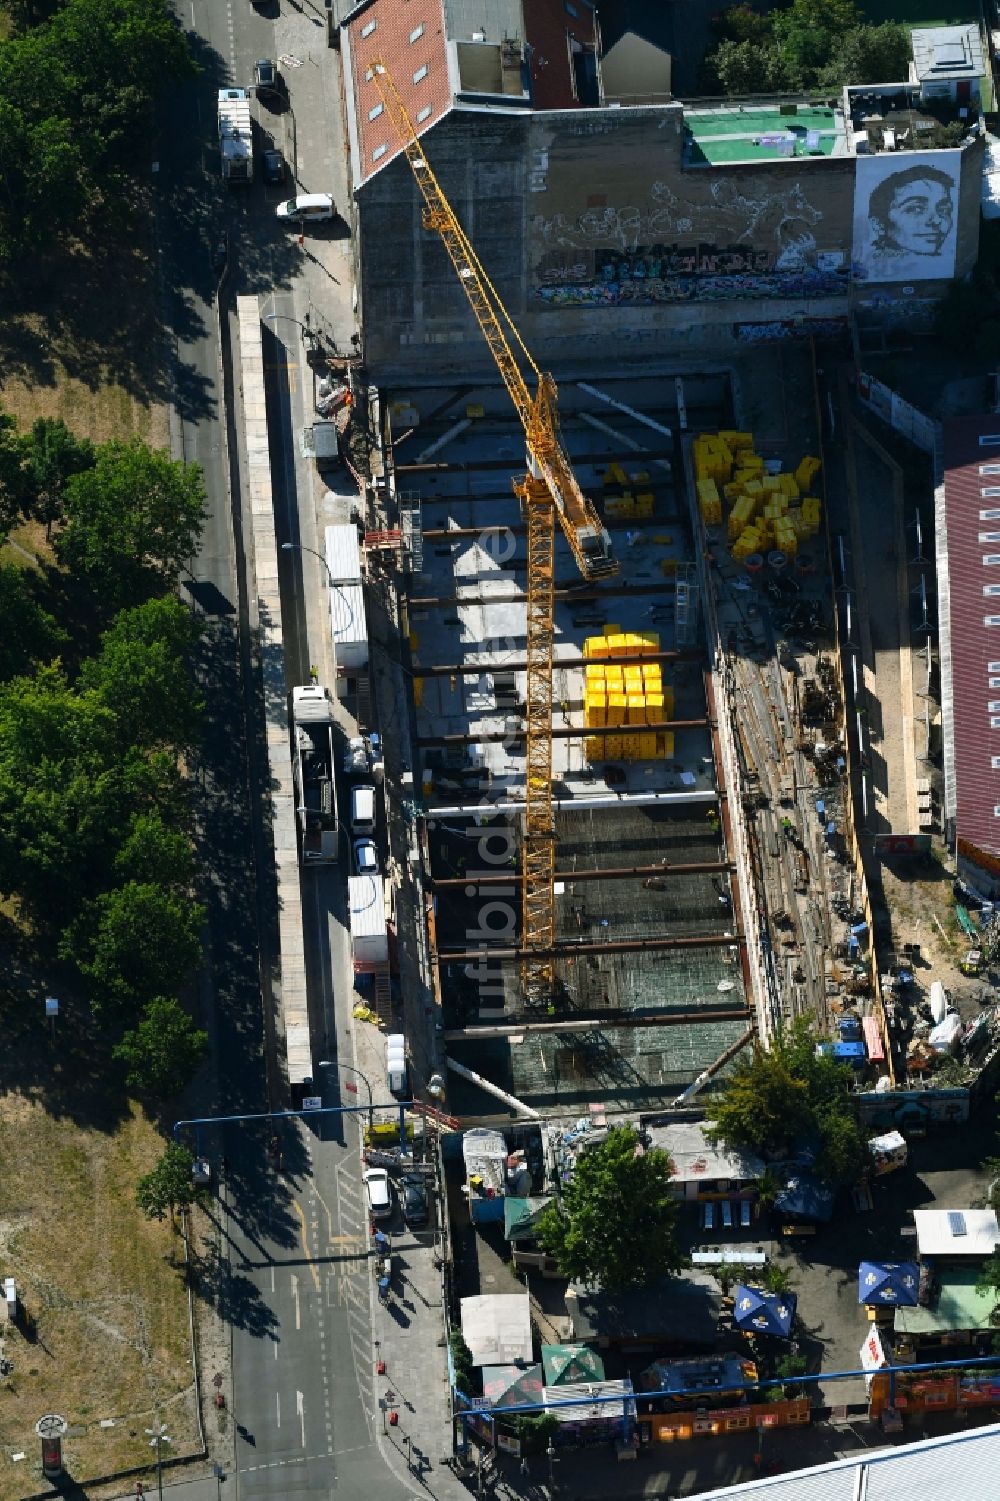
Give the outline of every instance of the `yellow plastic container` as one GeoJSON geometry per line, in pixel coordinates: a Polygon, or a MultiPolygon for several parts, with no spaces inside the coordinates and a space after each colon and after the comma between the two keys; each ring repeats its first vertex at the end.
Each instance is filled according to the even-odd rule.
{"type": "Polygon", "coordinates": [[[733,453],[741,453],[753,449],[753,438],[752,433],[729,430],[720,430],[719,437],[733,453]]]}
{"type": "Polygon", "coordinates": [[[604,759],[616,759],[620,758],[622,740],[621,736],[607,736],[604,740],[605,746],[604,759]]]}
{"type": "Polygon", "coordinates": [[[588,762],[594,762],[603,759],[604,753],[604,737],[589,737],[585,739],[584,748],[585,757],[588,762]]]}
{"type": "Polygon", "coordinates": [[[814,480],[821,470],[821,462],[818,457],[807,455],[801,460],[794,473],[801,492],[805,493],[810,489],[814,480]]]}
{"type": "Polygon", "coordinates": [[[642,663],[641,671],[643,684],[657,686],[660,684],[662,676],[662,668],[659,662],[646,661],[642,663]]]}
{"type": "Polygon", "coordinates": [[[639,743],[639,754],[638,759],[649,760],[656,758],[656,735],[652,733],[643,733],[638,737],[639,743]]]}
{"type": "Polygon", "coordinates": [[[626,696],[621,693],[609,693],[607,700],[607,712],[606,723],[610,726],[621,726],[625,721],[627,702],[626,696]]]}
{"type": "Polygon", "coordinates": [[[626,638],[624,634],[619,633],[608,637],[609,653],[612,657],[620,657],[626,655],[626,638]]]}
{"type": "Polygon", "coordinates": [[[641,692],[636,694],[628,694],[627,700],[626,723],[630,725],[642,725],[646,723],[645,697],[641,692]]]}
{"type": "Polygon", "coordinates": [[[639,634],[642,645],[641,654],[654,653],[659,652],[660,648],[660,635],[656,632],[644,632],[639,634]]]}
{"type": "Polygon", "coordinates": [[[673,731],[658,732],[655,737],[657,746],[657,758],[662,759],[671,759],[674,755],[675,736],[673,731]]]}
{"type": "Polygon", "coordinates": [[[659,692],[650,692],[645,695],[645,723],[654,724],[666,718],[664,710],[664,695],[659,692]]]}
{"type": "Polygon", "coordinates": [[[643,679],[641,666],[635,665],[626,665],[623,671],[623,677],[627,693],[641,691],[643,679]]]}

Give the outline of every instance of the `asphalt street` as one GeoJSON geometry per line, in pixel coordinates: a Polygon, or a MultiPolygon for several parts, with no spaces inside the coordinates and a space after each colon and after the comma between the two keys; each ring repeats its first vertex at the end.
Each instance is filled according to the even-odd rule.
{"type": "MultiPolygon", "coordinates": [[[[218,1066],[217,1114],[283,1108],[269,1016],[276,945],[258,702],[259,680],[253,649],[256,602],[242,504],[238,361],[228,360],[236,295],[257,294],[272,337],[265,346],[278,539],[317,547],[322,522],[319,477],[299,453],[298,430],[311,416],[311,379],[300,334],[306,325],[346,349],[354,326],[344,225],[300,245],[274,217],[275,204],[295,186],[228,189],[220,180],[215,140],[215,89],[224,84],[248,84],[256,57],[276,58],[288,85],[289,109],[270,111],[255,100],[256,146],[277,145],[303,191],[330,188],[341,203],[347,190],[334,54],[328,51],[322,6],[183,0],[177,15],[192,39],[202,74],[179,93],[155,151],[161,286],[176,350],[172,451],[204,469],[210,505],[202,542],[184,586],[207,626],[200,667],[207,708],[204,752],[199,766],[198,843],[208,873],[209,957],[203,996],[218,1066]],[[219,301],[212,249],[225,234],[230,248],[219,301]]],[[[309,1129],[285,1126],[281,1171],[269,1151],[265,1124],[206,1128],[199,1145],[223,1170],[217,1216],[222,1254],[200,1277],[199,1288],[232,1330],[232,1380],[222,1473],[193,1479],[165,1475],[171,1495],[196,1501],[306,1497],[401,1501],[415,1490],[396,1477],[406,1465],[385,1463],[373,1364],[371,1275],[356,1126],[329,1122],[323,1142],[309,1129]]],[[[353,1058],[350,1025],[351,978],[340,872],[314,872],[304,891],[308,959],[330,1063],[353,1058]]],[[[290,680],[306,680],[311,662],[333,677],[319,579],[307,556],[294,554],[282,583],[290,680]]],[[[330,1068],[322,1086],[329,1104],[340,1098],[342,1070],[330,1068]]]]}

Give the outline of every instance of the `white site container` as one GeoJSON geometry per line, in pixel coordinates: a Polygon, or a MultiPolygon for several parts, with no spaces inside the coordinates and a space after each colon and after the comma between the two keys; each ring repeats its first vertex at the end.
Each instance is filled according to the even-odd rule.
{"type": "Polygon", "coordinates": [[[325,533],[325,553],[329,576],[330,611],[331,631],[338,668],[354,673],[368,668],[369,651],[362,582],[360,552],[357,529],[352,523],[327,526],[325,533]]]}
{"type": "Polygon", "coordinates": [[[348,900],[355,970],[370,970],[388,961],[388,942],[385,915],[384,883],[380,874],[348,877],[348,900]]]}

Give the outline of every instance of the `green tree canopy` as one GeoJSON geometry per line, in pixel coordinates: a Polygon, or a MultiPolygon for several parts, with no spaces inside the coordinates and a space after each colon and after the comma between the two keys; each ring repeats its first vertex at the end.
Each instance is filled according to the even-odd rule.
{"type": "Polygon", "coordinates": [[[121,1041],[114,1049],[114,1056],[125,1065],[127,1086],[162,1099],[173,1097],[190,1082],[208,1049],[208,1033],[196,1028],[190,1016],[176,1000],[170,997],[157,997],[148,1003],[137,1026],[126,1031],[121,1041]]]}
{"type": "Polygon", "coordinates": [[[816,1151],[816,1171],[831,1185],[855,1182],[866,1161],[866,1140],[850,1098],[851,1069],[825,1054],[817,1057],[815,1037],[808,1019],[802,1017],[776,1037],[769,1052],[759,1047],[735,1065],[719,1095],[707,1103],[712,1135],[729,1146],[772,1156],[805,1145],[816,1151]]]}
{"type": "Polygon", "coordinates": [[[791,4],[778,7],[763,15],[743,3],[723,11],[712,23],[717,43],[707,53],[703,65],[704,87],[731,96],[841,88],[845,83],[861,84],[907,80],[911,51],[909,28],[895,21],[869,25],[851,0],[792,0],[791,4]]]}
{"type": "Polygon", "coordinates": [[[673,1169],[667,1154],[657,1149],[641,1152],[635,1132],[628,1127],[611,1128],[605,1141],[579,1155],[571,1182],[563,1191],[561,1204],[549,1204],[537,1222],[538,1241],[556,1260],[561,1276],[613,1291],[620,1291],[678,1272],[683,1263],[675,1238],[677,1207],[669,1187],[673,1169]]]}
{"type": "Polygon", "coordinates": [[[856,27],[839,40],[821,74],[821,83],[824,88],[840,88],[849,84],[860,85],[903,81],[907,78],[912,51],[909,28],[899,22],[885,22],[878,25],[865,24],[856,27]]]}
{"type": "Polygon", "coordinates": [[[176,1143],[169,1143],[153,1170],[139,1179],[136,1191],[136,1203],[148,1219],[163,1220],[169,1216],[173,1220],[176,1209],[188,1206],[199,1196],[192,1177],[194,1158],[187,1148],[176,1143]]]}
{"type": "Polygon", "coordinates": [[[0,255],[37,253],[51,238],[121,223],[136,210],[135,175],[147,163],[153,105],[164,89],[194,70],[189,47],[165,0],[66,0],[58,6],[36,0],[14,0],[15,33],[0,50],[0,255]]]}
{"type": "Polygon", "coordinates": [[[181,569],[195,550],[205,511],[205,487],[200,466],[178,462],[138,441],[102,444],[93,467],[70,477],[64,485],[65,525],[56,543],[62,562],[90,584],[99,602],[112,609],[135,604],[175,586],[181,569]]]}
{"type": "Polygon", "coordinates": [[[801,85],[801,77],[789,64],[776,43],[770,38],[759,40],[725,40],[707,57],[705,66],[707,86],[716,87],[728,96],[739,96],[798,90],[801,85]]]}
{"type": "MultiPolygon", "coordinates": [[[[36,922],[44,929],[60,928],[75,919],[83,903],[105,888],[112,878],[115,859],[140,814],[155,811],[171,827],[184,828],[188,817],[186,797],[174,753],[166,751],[147,752],[124,743],[115,717],[94,691],[74,692],[57,666],[41,667],[33,678],[20,677],[0,686],[0,892],[20,897],[36,922]]],[[[169,988],[158,984],[143,999],[169,988]]]]}
{"type": "Polygon", "coordinates": [[[178,989],[195,969],[201,955],[201,931],[205,913],[201,906],[177,893],[150,883],[131,882],[98,896],[65,933],[61,945],[61,956],[75,963],[89,983],[94,1012],[135,1008],[178,989]]]}
{"type": "MultiPolygon", "coordinates": [[[[14,418],[0,411],[0,544],[27,509],[31,496],[31,484],[28,468],[28,456],[24,438],[19,432],[14,418]]],[[[0,142],[3,138],[4,120],[2,102],[0,102],[0,142]]],[[[2,180],[2,155],[0,155],[0,180],[2,180]]]]}
{"type": "Polygon", "coordinates": [[[66,643],[67,637],[56,621],[37,601],[34,575],[11,565],[0,565],[0,684],[43,662],[51,661],[66,643]]]}
{"type": "Polygon", "coordinates": [[[64,483],[70,476],[91,467],[95,460],[94,447],[87,439],[78,439],[61,419],[37,418],[26,440],[27,465],[32,489],[32,508],[36,516],[48,526],[60,516],[64,483]]]}
{"type": "Polygon", "coordinates": [[[190,840],[185,833],[167,823],[158,809],[135,815],[128,834],[115,859],[115,872],[123,881],[157,885],[180,892],[189,886],[193,873],[193,860],[190,840]]]}
{"type": "Polygon", "coordinates": [[[828,62],[847,34],[862,23],[862,14],[852,0],[792,0],[791,6],[771,12],[771,28],[772,34],[789,68],[797,72],[806,80],[811,81],[828,62]]]}
{"type": "Polygon", "coordinates": [[[102,638],[99,655],[85,662],[80,677],[82,686],[93,691],[115,716],[125,742],[147,748],[171,746],[179,750],[192,747],[197,737],[203,705],[193,685],[192,652],[201,630],[195,615],[174,595],[151,599],[133,608],[122,610],[102,638]]]}

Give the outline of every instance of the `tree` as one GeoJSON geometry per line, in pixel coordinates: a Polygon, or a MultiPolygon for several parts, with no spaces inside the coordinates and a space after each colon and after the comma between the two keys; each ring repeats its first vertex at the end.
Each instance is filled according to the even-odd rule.
{"type": "Polygon", "coordinates": [[[469,1395],[473,1393],[475,1370],[472,1354],[460,1328],[456,1327],[451,1330],[449,1341],[456,1386],[464,1394],[469,1395]]]}
{"type": "Polygon", "coordinates": [[[192,612],[175,596],[165,596],[120,612],[102,638],[99,655],[85,662],[80,675],[81,686],[92,691],[113,711],[125,742],[147,748],[169,746],[180,750],[190,748],[197,739],[203,705],[193,683],[192,653],[202,630],[192,612]]]}
{"type": "Polygon", "coordinates": [[[719,90],[728,96],[744,96],[797,90],[801,85],[801,79],[772,39],[738,41],[724,40],[706,59],[707,80],[711,82],[713,75],[719,90]]]}
{"type": "Polygon", "coordinates": [[[749,4],[739,4],[728,8],[717,17],[713,18],[712,27],[720,41],[751,42],[768,39],[771,34],[771,22],[769,16],[754,9],[749,4]]]}
{"type": "Polygon", "coordinates": [[[67,642],[67,636],[52,615],[42,608],[35,596],[35,575],[12,565],[0,565],[0,682],[6,682],[42,662],[51,660],[67,642]]]}
{"type": "Polygon", "coordinates": [[[99,447],[94,467],[69,477],[64,486],[65,526],[56,543],[61,560],[89,584],[102,605],[113,610],[170,590],[196,547],[205,512],[205,486],[200,466],[176,461],[138,441],[110,442],[99,447]]]}
{"type": "Polygon", "coordinates": [[[815,1171],[832,1186],[856,1181],[866,1163],[866,1137],[860,1126],[850,1096],[851,1070],[826,1054],[816,1056],[816,1041],[809,1019],[803,1017],[777,1035],[769,1052],[759,1048],[735,1066],[719,1096],[707,1105],[712,1122],[709,1134],[730,1146],[776,1157],[793,1143],[807,1145],[815,1154],[815,1171]]]}
{"type": "Polygon", "coordinates": [[[150,884],[177,891],[186,890],[192,878],[193,864],[190,840],[186,834],[168,825],[158,810],[136,815],[125,841],[115,859],[115,872],[123,881],[150,884]]]}
{"type": "Polygon", "coordinates": [[[708,1107],[712,1120],[711,1134],[733,1148],[764,1153],[801,1134],[809,1124],[809,1107],[806,1081],[793,1073],[787,1058],[777,1045],[770,1053],[756,1046],[749,1058],[736,1066],[726,1081],[723,1091],[708,1107]]]}
{"type": "Polygon", "coordinates": [[[863,24],[846,33],[832,52],[829,61],[821,71],[820,81],[823,88],[839,88],[846,84],[871,84],[901,81],[907,79],[912,48],[909,28],[899,22],[885,22],[878,25],[863,24]]]}
{"type": "Polygon", "coordinates": [[[677,1207],[669,1189],[673,1168],[668,1155],[657,1149],[639,1153],[636,1134],[630,1127],[611,1128],[604,1142],[579,1155],[571,1181],[563,1191],[561,1204],[550,1204],[539,1218],[536,1234],[544,1249],[556,1259],[560,1275],[615,1292],[679,1272],[683,1262],[675,1238],[677,1207]]]}
{"type": "Polygon", "coordinates": [[[94,460],[94,447],[87,439],[78,439],[60,419],[37,418],[26,441],[27,464],[32,486],[32,511],[46,526],[48,537],[52,524],[61,514],[63,488],[68,477],[92,467],[94,460]]]}
{"type": "Polygon", "coordinates": [[[177,990],[196,967],[201,953],[201,931],[205,915],[201,906],[155,884],[132,882],[98,896],[64,934],[60,944],[61,956],[75,963],[90,984],[92,1008],[98,1015],[107,1008],[144,1005],[154,998],[177,990]]]}
{"type": "Polygon", "coordinates": [[[155,1166],[150,1172],[139,1179],[136,1191],[136,1203],[148,1219],[162,1221],[169,1216],[173,1224],[176,1209],[189,1206],[199,1195],[192,1177],[194,1158],[187,1148],[176,1143],[169,1143],[155,1166]]]}
{"type": "Polygon", "coordinates": [[[187,1012],[172,997],[158,997],[149,1002],[137,1027],[126,1032],[113,1051],[115,1058],[126,1065],[126,1082],[130,1088],[150,1093],[160,1099],[168,1098],[180,1092],[193,1077],[206,1053],[208,1045],[207,1033],[197,1029],[187,1012]]]}
{"type": "Polygon", "coordinates": [[[767,1292],[780,1296],[786,1295],[792,1291],[792,1277],[789,1267],[770,1261],[760,1269],[758,1280],[767,1292]]]}
{"type": "Polygon", "coordinates": [[[813,83],[819,71],[827,65],[848,33],[860,26],[863,17],[851,0],[793,0],[788,8],[773,12],[771,16],[771,32],[788,68],[799,75],[808,87],[813,83]]]}
{"type": "MultiPolygon", "coordinates": [[[[22,516],[29,502],[31,493],[25,440],[18,430],[14,418],[0,411],[0,543],[4,540],[11,529],[22,516]]],[[[0,140],[3,140],[3,116],[0,110],[0,140]]]]}
{"type": "Polygon", "coordinates": [[[74,693],[57,667],[44,667],[32,678],[22,677],[0,686],[0,891],[21,896],[36,919],[46,926],[59,926],[77,911],[81,898],[101,888],[130,814],[144,803],[140,790],[141,778],[132,775],[118,748],[113,717],[92,695],[74,693]]]}

